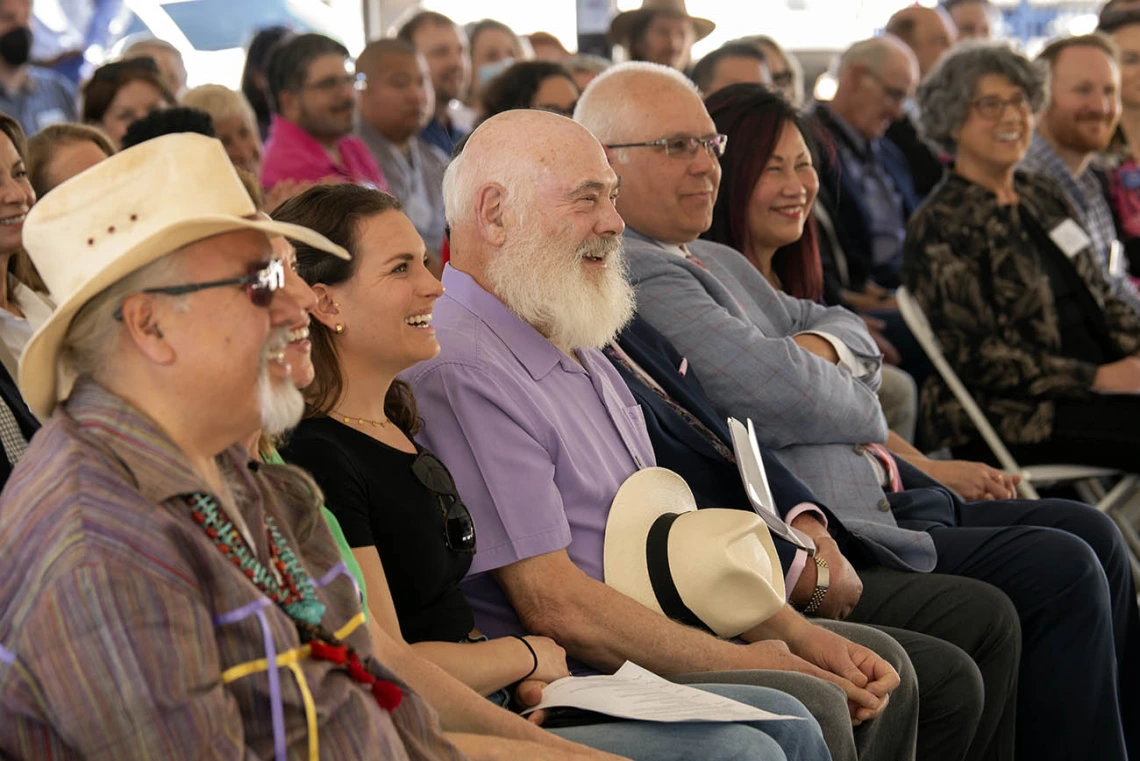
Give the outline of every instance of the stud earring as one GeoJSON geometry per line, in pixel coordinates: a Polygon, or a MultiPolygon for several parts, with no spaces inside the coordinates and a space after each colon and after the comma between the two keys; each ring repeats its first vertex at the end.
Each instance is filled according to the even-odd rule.
{"type": "Polygon", "coordinates": [[[334,328],[335,332],[339,335],[344,333],[345,327],[342,323],[336,323],[334,328]]]}

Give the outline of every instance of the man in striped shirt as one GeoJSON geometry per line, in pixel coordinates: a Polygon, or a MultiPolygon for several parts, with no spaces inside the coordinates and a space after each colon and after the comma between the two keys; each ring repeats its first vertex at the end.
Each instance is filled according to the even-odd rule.
{"type": "Polygon", "coordinates": [[[289,327],[303,318],[302,309],[282,288],[285,276],[268,236],[286,234],[341,257],[348,254],[310,230],[259,219],[219,142],[187,133],[157,138],[108,160],[42,202],[28,218],[24,241],[60,307],[30,342],[21,360],[20,383],[31,408],[45,421],[0,499],[0,759],[461,759],[425,703],[374,660],[354,585],[315,504],[313,482],[289,466],[253,464],[239,442],[258,426],[273,389],[291,381],[284,359],[289,327]]]}

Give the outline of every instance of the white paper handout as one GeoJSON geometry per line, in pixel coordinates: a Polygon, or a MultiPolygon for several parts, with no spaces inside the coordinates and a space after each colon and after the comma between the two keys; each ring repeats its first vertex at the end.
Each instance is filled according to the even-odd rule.
{"type": "Polygon", "coordinates": [[[772,533],[805,550],[815,550],[814,541],[805,534],[787,524],[777,512],[764,467],[752,420],[748,418],[747,427],[735,418],[729,418],[728,423],[731,435],[736,459],[745,490],[755,511],[765,522],[772,533]]]}
{"type": "Polygon", "coordinates": [[[779,715],[727,698],[666,680],[628,661],[615,674],[583,677],[566,677],[544,687],[542,700],[538,705],[523,712],[523,716],[539,709],[562,707],[578,708],[625,719],[661,722],[720,722],[790,720],[798,717],[779,715]]]}

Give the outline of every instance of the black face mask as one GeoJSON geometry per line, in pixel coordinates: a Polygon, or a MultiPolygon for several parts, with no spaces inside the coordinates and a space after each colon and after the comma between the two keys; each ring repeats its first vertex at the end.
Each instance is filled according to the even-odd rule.
{"type": "Polygon", "coordinates": [[[0,58],[9,65],[15,67],[21,66],[28,62],[32,41],[32,31],[27,27],[16,27],[0,37],[0,58]]]}

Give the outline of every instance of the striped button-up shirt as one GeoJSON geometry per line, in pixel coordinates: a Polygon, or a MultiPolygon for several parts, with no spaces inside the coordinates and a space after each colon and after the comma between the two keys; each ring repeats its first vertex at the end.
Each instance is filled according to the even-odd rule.
{"type": "MultiPolygon", "coordinates": [[[[442,735],[434,712],[406,688],[402,704],[390,715],[340,667],[310,658],[290,618],[259,591],[191,518],[185,494],[211,491],[154,421],[87,379],[36,436],[0,499],[0,757],[14,759],[451,759],[461,757],[442,735]]],[[[262,563],[269,562],[265,518],[270,515],[313,579],[326,610],[323,622],[364,655],[371,649],[353,584],[312,498],[311,482],[289,465],[250,465],[244,449],[237,445],[219,456],[219,467],[233,486],[262,563]]],[[[374,662],[373,672],[394,682],[396,677],[374,662]]]]}
{"type": "Polygon", "coordinates": [[[1060,185],[1068,202],[1073,206],[1078,218],[1076,220],[1090,237],[1098,254],[1098,260],[1102,273],[1111,286],[1115,295],[1140,315],[1140,294],[1127,273],[1115,274],[1110,271],[1110,252],[1112,243],[1117,237],[1114,219],[1103,187],[1090,166],[1079,176],[1074,176],[1062,159],[1039,132],[1035,132],[1030,147],[1021,163],[1021,168],[1049,176],[1060,185]]]}

